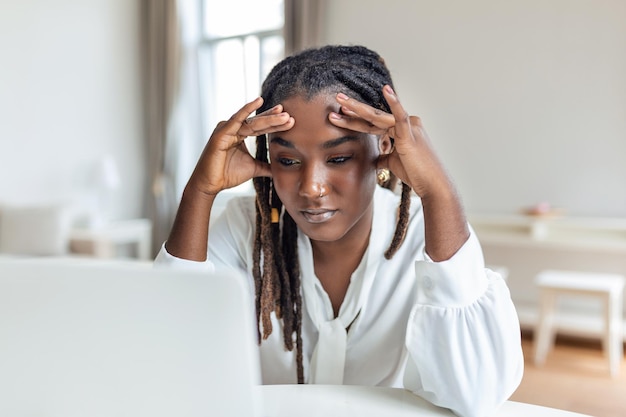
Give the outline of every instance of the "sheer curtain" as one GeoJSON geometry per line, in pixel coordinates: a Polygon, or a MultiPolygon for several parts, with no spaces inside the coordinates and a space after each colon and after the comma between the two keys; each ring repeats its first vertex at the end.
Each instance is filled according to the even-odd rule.
{"type": "Polygon", "coordinates": [[[157,251],[166,239],[173,221],[181,194],[199,152],[198,147],[201,130],[196,44],[199,30],[198,24],[199,8],[196,0],[141,0],[143,52],[145,128],[148,181],[146,188],[146,210],[153,223],[153,253],[157,251]]]}
{"type": "Polygon", "coordinates": [[[322,33],[323,27],[322,23],[326,12],[326,0],[285,0],[285,23],[284,27],[285,45],[285,54],[289,55],[307,48],[312,47],[321,46],[322,33]]]}
{"type": "MultiPolygon", "coordinates": [[[[141,0],[145,127],[148,180],[145,193],[146,211],[153,224],[153,252],[156,253],[169,234],[182,192],[204,143],[202,129],[197,43],[200,38],[200,2],[196,0],[141,0]]],[[[313,46],[319,46],[326,0],[285,0],[285,53],[289,54],[313,46]]]]}

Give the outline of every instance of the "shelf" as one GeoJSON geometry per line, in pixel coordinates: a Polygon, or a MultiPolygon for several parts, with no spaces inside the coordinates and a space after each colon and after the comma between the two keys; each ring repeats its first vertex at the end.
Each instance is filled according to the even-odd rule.
{"type": "Polygon", "coordinates": [[[533,248],[612,251],[619,252],[626,252],[626,218],[542,217],[519,215],[470,215],[469,220],[482,244],[495,244],[503,246],[519,246],[533,248]]]}

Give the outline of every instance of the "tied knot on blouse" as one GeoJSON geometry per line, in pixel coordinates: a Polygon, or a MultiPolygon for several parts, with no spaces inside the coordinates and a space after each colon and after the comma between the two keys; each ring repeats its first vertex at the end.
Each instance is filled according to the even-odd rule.
{"type": "MultiPolygon", "coordinates": [[[[378,262],[373,262],[368,255],[369,247],[365,253],[359,265],[351,277],[349,286],[336,319],[329,297],[318,278],[314,275],[313,256],[305,257],[307,265],[302,268],[303,273],[302,280],[305,307],[318,331],[318,340],[313,352],[310,363],[308,383],[343,385],[348,333],[346,329],[354,323],[362,308],[373,282],[378,262]]],[[[301,235],[300,247],[304,247],[311,252],[309,239],[301,235]]]]}

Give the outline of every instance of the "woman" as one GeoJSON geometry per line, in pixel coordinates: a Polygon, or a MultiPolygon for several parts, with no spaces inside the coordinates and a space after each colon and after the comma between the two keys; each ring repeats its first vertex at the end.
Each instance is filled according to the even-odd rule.
{"type": "Polygon", "coordinates": [[[159,264],[233,267],[246,271],[255,289],[263,383],[313,383],[403,386],[430,401],[463,416],[486,416],[511,395],[522,377],[523,366],[518,319],[503,278],[485,268],[480,245],[467,223],[460,200],[449,177],[431,147],[420,119],[407,114],[393,89],[390,73],[377,53],[361,46],[331,46],[303,51],[280,62],[263,83],[261,97],[245,105],[227,121],[220,123],[212,134],[185,189],[170,236],[156,259],[159,264]],[[231,199],[225,212],[208,231],[212,206],[217,193],[251,179],[255,182],[256,197],[231,199]],[[256,159],[250,155],[243,141],[248,136],[257,136],[256,159]],[[399,179],[402,183],[401,196],[389,190],[399,179]]]}

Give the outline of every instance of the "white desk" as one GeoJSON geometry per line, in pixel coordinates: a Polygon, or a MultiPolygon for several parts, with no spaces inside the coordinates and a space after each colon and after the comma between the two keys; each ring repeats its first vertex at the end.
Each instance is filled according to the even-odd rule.
{"type": "MultiPolygon", "coordinates": [[[[329,417],[377,417],[386,416],[401,417],[405,416],[418,417],[456,417],[453,413],[448,410],[436,407],[417,396],[403,389],[374,387],[352,386],[304,385],[266,385],[257,387],[257,393],[261,398],[265,411],[262,416],[273,417],[316,417],[320,416],[329,417]]],[[[493,417],[582,417],[583,415],[566,411],[511,401],[507,401],[493,417]]]]}

